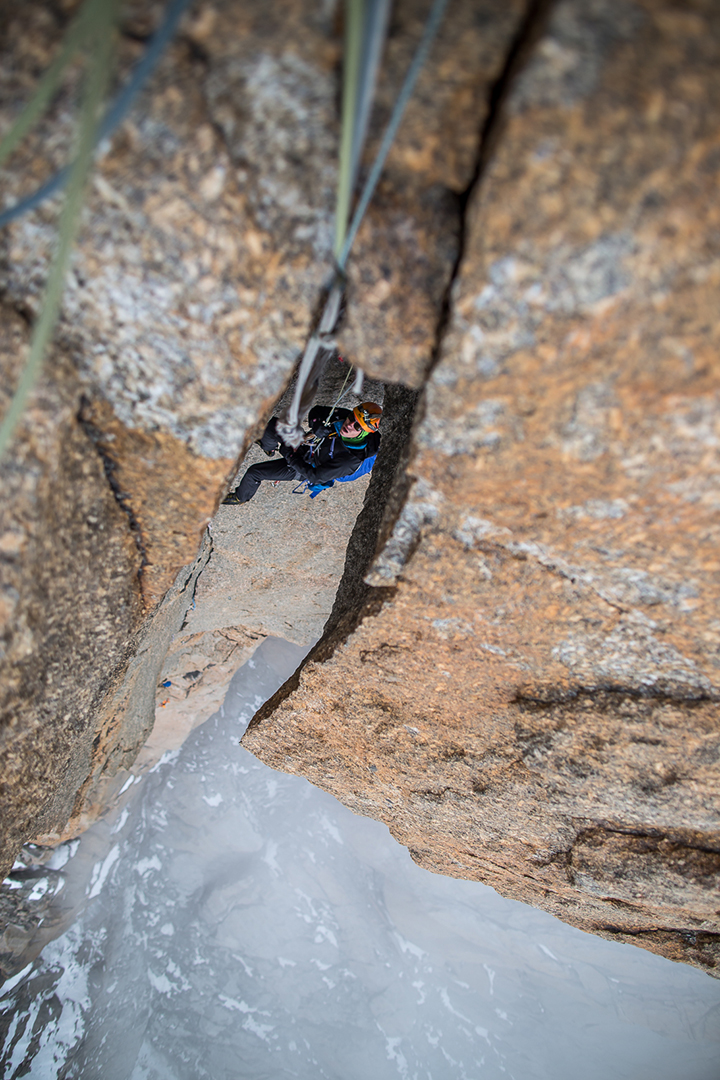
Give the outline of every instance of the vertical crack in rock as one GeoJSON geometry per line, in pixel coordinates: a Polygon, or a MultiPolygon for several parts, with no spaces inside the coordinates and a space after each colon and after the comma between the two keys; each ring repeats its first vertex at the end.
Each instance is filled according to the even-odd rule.
{"type": "Polygon", "coordinates": [[[143,572],[149,561],[146,547],[143,538],[141,527],[130,503],[130,493],[123,491],[116,475],[118,466],[116,461],[108,452],[104,434],[89,418],[89,400],[83,394],[77,419],[89,440],[99,456],[108,485],[116,502],[127,517],[130,532],[141,560],[136,574],[142,591],[143,572]]]}
{"type": "Polygon", "coordinates": [[[350,567],[324,639],[296,677],[254,718],[244,744],[271,766],[304,775],[356,811],[382,820],[419,863],[433,871],[483,881],[505,895],[543,908],[586,930],[632,940],[672,958],[720,971],[714,840],[718,834],[718,527],[718,389],[716,297],[720,234],[706,227],[719,172],[717,111],[718,13],[708,7],[681,14],[672,0],[624,5],[614,0],[561,1],[534,8],[495,88],[472,183],[464,195],[460,252],[438,321],[426,386],[416,407],[410,449],[363,551],[350,567]]]}
{"type": "MultiPolygon", "coordinates": [[[[442,344],[450,321],[453,291],[463,261],[468,230],[468,216],[471,199],[482,183],[485,172],[501,137],[505,113],[512,90],[531,58],[548,22],[555,0],[530,0],[523,18],[508,51],[501,73],[491,86],[488,96],[488,111],[480,133],[471,179],[458,200],[459,238],[457,254],[443,296],[436,327],[434,344],[425,373],[426,381],[440,360],[442,344]]],[[[433,490],[421,482],[416,484],[406,471],[414,432],[423,421],[426,402],[424,394],[418,394],[417,411],[407,435],[407,447],[402,461],[398,464],[375,546],[376,557],[365,568],[367,585],[378,588],[390,588],[418,543],[423,526],[431,524],[437,515],[433,490]]]]}
{"type": "Polygon", "coordinates": [[[196,564],[199,568],[195,574],[189,578],[183,588],[184,592],[192,581],[192,591],[191,595],[180,630],[181,631],[187,627],[189,611],[196,609],[196,598],[199,584],[203,573],[208,567],[212,558],[214,544],[211,529],[208,528],[203,538],[203,540],[196,564]]]}
{"type": "MultiPolygon", "coordinates": [[[[423,525],[432,521],[436,512],[433,505],[415,497],[423,491],[415,484],[412,499],[413,479],[406,470],[412,453],[414,432],[423,418],[424,398],[423,391],[389,383],[386,390],[385,419],[382,444],[363,507],[349,541],[345,568],[330,617],[321,639],[294,674],[254,716],[249,727],[257,726],[297,687],[303,667],[309,663],[326,661],[363,619],[380,608],[391,591],[396,578],[415,547],[423,525]]],[[[464,256],[468,209],[472,195],[478,189],[501,133],[504,113],[512,87],[527,64],[549,18],[555,0],[530,0],[509,49],[499,77],[490,85],[487,113],[480,132],[471,179],[458,200],[459,240],[457,252],[438,313],[434,344],[423,376],[426,381],[439,360],[442,341],[449,322],[452,292],[464,256]]]]}
{"type": "Polygon", "coordinates": [[[512,90],[528,63],[547,25],[553,7],[557,0],[529,0],[524,17],[511,44],[501,73],[492,86],[488,98],[488,111],[480,134],[472,177],[459,199],[460,216],[459,249],[451,277],[446,288],[438,324],[431,368],[437,364],[444,335],[449,322],[453,289],[463,260],[468,230],[468,216],[471,199],[482,181],[502,134],[504,117],[512,90]]]}

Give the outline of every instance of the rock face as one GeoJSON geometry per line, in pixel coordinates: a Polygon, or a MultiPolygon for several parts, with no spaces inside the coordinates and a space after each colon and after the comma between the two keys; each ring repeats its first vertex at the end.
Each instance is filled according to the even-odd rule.
{"type": "MultiPolygon", "coordinates": [[[[720,164],[717,12],[709,2],[562,0],[556,4],[452,3],[363,228],[349,274],[348,310],[338,338],[344,355],[387,384],[382,451],[370,482],[347,486],[283,519],[272,492],[262,492],[238,525],[225,507],[204,532],[240,461],[285,387],[323,295],[332,247],[340,28],[332,6],[222,0],[194,7],[143,98],[99,165],[53,349],[12,448],[3,462],[1,795],[4,869],[24,839],[52,842],[96,816],[152,730],[159,682],[172,684],[157,702],[171,741],[217,699],[221,682],[267,632],[309,643],[330,609],[352,521],[362,502],[327,631],[301,672],[257,717],[245,743],[272,766],[302,773],[360,812],[379,817],[432,870],[479,879],[583,927],[713,969],[720,959],[716,892],[720,855],[718,804],[718,384],[716,292],[720,273],[717,185],[720,164]],[[303,537],[290,581],[281,567],[303,537]]],[[[48,261],[57,208],[50,205],[11,225],[0,241],[2,403],[12,394],[48,261]]],[[[0,119],[6,127],[61,35],[56,8],[31,0],[2,9],[0,119]]],[[[46,122],[0,173],[8,202],[64,159],[74,85],[69,79],[46,122]]],[[[368,162],[421,29],[426,9],[404,0],[394,10],[368,162]]],[[[152,13],[130,6],[119,56],[126,72],[152,13]]],[[[158,729],[145,758],[167,743],[158,729]]]]}
{"type": "MultiPolygon", "coordinates": [[[[193,565],[203,532],[241,457],[288,381],[329,274],[338,136],[340,25],[332,6],[222,0],[194,7],[129,120],[117,132],[95,175],[52,352],[2,469],[2,725],[0,729],[4,871],[23,839],[56,837],[95,814],[104,782],[133,759],[153,725],[156,689],[166,651],[182,626],[208,551],[193,565]]],[[[444,184],[467,184],[484,101],[518,23],[520,3],[502,9],[484,0],[444,26],[383,186],[356,258],[356,317],[367,311],[376,327],[371,352],[360,356],[365,369],[420,382],[430,362],[439,301],[449,283],[458,243],[458,206],[444,184]],[[375,258],[380,224],[391,206],[395,230],[386,265],[375,258]],[[458,50],[473,63],[457,65],[458,50]]],[[[20,371],[31,318],[37,312],[55,230],[57,204],[49,203],[5,229],[0,240],[2,403],[6,408],[20,371]]],[[[0,124],[6,129],[51,57],[63,30],[58,7],[34,0],[2,7],[0,124]]],[[[2,196],[7,205],[67,160],[76,74],[70,73],[49,115],[1,171],[2,196]]],[[[396,91],[423,17],[410,2],[397,5],[379,112],[396,91]]],[[[119,47],[122,76],[138,56],[158,10],[129,4],[119,47]]],[[[297,632],[316,634],[328,598],[297,632]]],[[[352,341],[343,345],[348,360],[357,359],[352,341]]]]}
{"type": "Polygon", "coordinates": [[[354,568],[369,584],[353,631],[322,642],[297,678],[260,712],[244,743],[274,767],[300,772],[357,811],[383,819],[420,864],[439,872],[478,879],[595,933],[642,945],[668,956],[720,971],[720,724],[719,529],[720,428],[717,298],[720,258],[716,189],[720,164],[717,12],[710,5],[561,3],[509,99],[503,136],[469,203],[462,259],[438,362],[427,387],[408,467],[414,484],[390,535],[387,523],[374,561],[354,568]]]}

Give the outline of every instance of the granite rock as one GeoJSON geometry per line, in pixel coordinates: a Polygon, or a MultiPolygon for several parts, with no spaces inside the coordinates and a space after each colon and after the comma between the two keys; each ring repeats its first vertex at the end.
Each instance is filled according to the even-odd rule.
{"type": "MultiPolygon", "coordinates": [[[[194,4],[135,108],[103,150],[90,188],[53,345],[12,448],[2,463],[4,489],[0,550],[2,560],[3,708],[0,732],[4,869],[24,838],[52,842],[77,830],[96,814],[143,743],[153,724],[156,689],[167,649],[181,630],[209,553],[201,539],[240,462],[284,390],[306,338],[330,274],[336,172],[341,26],[334,7],[219,0],[194,4]]],[[[466,185],[487,93],[517,24],[519,3],[498,14],[490,0],[478,0],[445,26],[381,194],[402,208],[393,260],[393,297],[363,299],[363,282],[375,274],[376,253],[367,233],[360,241],[353,320],[372,308],[376,337],[366,361],[366,343],[343,345],[349,357],[388,379],[420,380],[429,363],[438,302],[449,282],[457,248],[458,208],[447,192],[466,185]],[[419,330],[408,353],[402,339],[409,304],[419,330]],[[396,283],[417,283],[399,294],[396,283]],[[463,64],[453,63],[461,41],[463,64]],[[428,255],[417,269],[418,248],[428,255]]],[[[0,238],[0,299],[3,303],[1,400],[6,406],[18,378],[31,323],[38,311],[53,244],[60,200],[54,199],[7,227],[0,238]]],[[[33,0],[0,6],[0,130],[6,130],[52,57],[67,20],[66,6],[33,0]]],[[[79,68],[73,67],[37,129],[0,169],[0,198],[8,206],[66,162],[71,145],[79,68]]],[[[397,6],[373,132],[383,120],[423,19],[410,0],[397,6]]],[[[332,601],[332,573],[341,571],[343,537],[359,505],[357,493],[339,491],[336,569],[306,580],[306,594],[327,593],[309,618],[298,613],[296,636],[316,635],[332,601]]],[[[130,3],[124,10],[119,47],[119,78],[125,78],[162,13],[162,6],[130,3]]]]}
{"type": "Polygon", "coordinates": [[[335,621],[345,629],[320,643],[301,671],[256,717],[244,741],[273,767],[301,773],[361,813],[381,818],[421,864],[435,871],[475,879],[591,931],[720,972],[720,804],[718,503],[720,403],[716,302],[720,250],[717,214],[720,27],[714,5],[562,0],[508,101],[502,135],[471,196],[451,306],[409,455],[407,492],[381,526],[375,555],[355,561],[356,599],[335,621]]]}

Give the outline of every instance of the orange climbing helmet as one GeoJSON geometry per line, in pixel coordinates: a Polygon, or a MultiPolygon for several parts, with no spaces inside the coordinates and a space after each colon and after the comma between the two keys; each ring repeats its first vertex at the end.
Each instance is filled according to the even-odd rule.
{"type": "Polygon", "coordinates": [[[353,409],[353,413],[358,423],[363,430],[367,432],[373,432],[378,429],[383,410],[380,406],[373,402],[368,401],[360,404],[353,409]]]}

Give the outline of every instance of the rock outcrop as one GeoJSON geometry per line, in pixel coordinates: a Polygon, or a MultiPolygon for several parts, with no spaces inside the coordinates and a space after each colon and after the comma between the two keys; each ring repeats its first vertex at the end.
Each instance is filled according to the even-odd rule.
{"type": "MultiPolygon", "coordinates": [[[[720,861],[718,802],[718,381],[716,297],[720,260],[715,194],[720,166],[717,13],[710,2],[560,0],[558,4],[453,0],[357,243],[339,341],[344,355],[387,385],[383,447],[348,547],[340,588],[325,633],[298,676],[256,717],[245,744],[272,766],[306,775],[354,809],[383,819],[423,866],[484,881],[580,926],[713,969],[720,959],[716,890],[720,861]]],[[[312,517],[324,521],[323,546],[286,580],[270,574],[261,530],[274,499],[254,504],[236,534],[224,509],[212,523],[223,553],[205,530],[241,460],[286,386],[321,299],[329,268],[338,128],[339,23],[332,7],[219,0],[195,6],[141,101],[99,164],[53,350],[3,468],[1,770],[4,869],[24,840],[67,836],[98,813],[119,771],[132,764],[153,726],[158,682],[170,682],[171,739],[192,721],[186,703],[220,694],[212,664],[228,676],[266,632],[309,643],[330,609],[362,488],[350,485],[312,517]]],[[[13,224],[0,239],[2,403],[14,388],[48,260],[57,208],[52,204],[13,224]]],[[[62,29],[55,7],[34,0],[3,11],[0,118],[5,127],[49,57],[62,29]]],[[[62,161],[70,126],[71,78],[44,125],[0,174],[7,202],[62,161]]],[[[403,0],[394,9],[368,160],[423,24],[425,7],[403,0]]],[[[150,15],[130,6],[119,55],[124,73],[139,52],[150,15]]],[[[287,553],[302,524],[273,512],[273,538],[287,553]]]]}
{"type": "Polygon", "coordinates": [[[295,680],[259,713],[244,743],[269,764],[304,774],[359,812],[383,819],[420,864],[439,872],[476,879],[594,932],[720,971],[720,726],[718,495],[720,433],[717,292],[720,256],[715,194],[720,166],[717,12],[708,6],[560,2],[531,61],[511,92],[502,138],[468,205],[463,253],[438,361],[425,393],[408,466],[413,485],[390,535],[380,542],[375,560],[354,567],[368,585],[351,634],[329,634],[295,680]]]}
{"type": "MultiPolygon", "coordinates": [[[[341,34],[334,8],[312,9],[292,1],[271,5],[223,0],[194,7],[132,115],[115,136],[95,175],[53,349],[3,467],[2,724],[0,739],[3,833],[0,861],[5,871],[22,840],[75,829],[96,812],[104,781],[131,762],[153,726],[156,689],[167,649],[182,626],[208,551],[195,560],[201,536],[241,457],[288,381],[330,269],[338,132],[337,100],[341,34]]],[[[358,294],[381,268],[384,284],[357,302],[386,332],[361,359],[367,371],[405,372],[418,383],[429,363],[439,303],[457,255],[458,213],[444,183],[467,183],[479,114],[519,21],[519,2],[498,13],[488,0],[446,22],[368,224],[374,231],[392,210],[395,233],[387,265],[376,260],[378,241],[365,232],[355,267],[358,294]]],[[[0,241],[0,287],[4,408],[18,379],[32,317],[37,311],[55,229],[56,201],[9,225],[0,241]]],[[[63,31],[60,10],[42,0],[3,8],[1,122],[6,129],[53,53],[63,31]]],[[[75,71],[71,72],[49,115],[1,171],[3,197],[7,205],[65,161],[71,139],[75,71]]],[[[397,6],[381,100],[392,99],[423,16],[407,2],[397,6]]],[[[119,52],[123,76],[138,56],[159,10],[129,5],[119,52]]]]}

